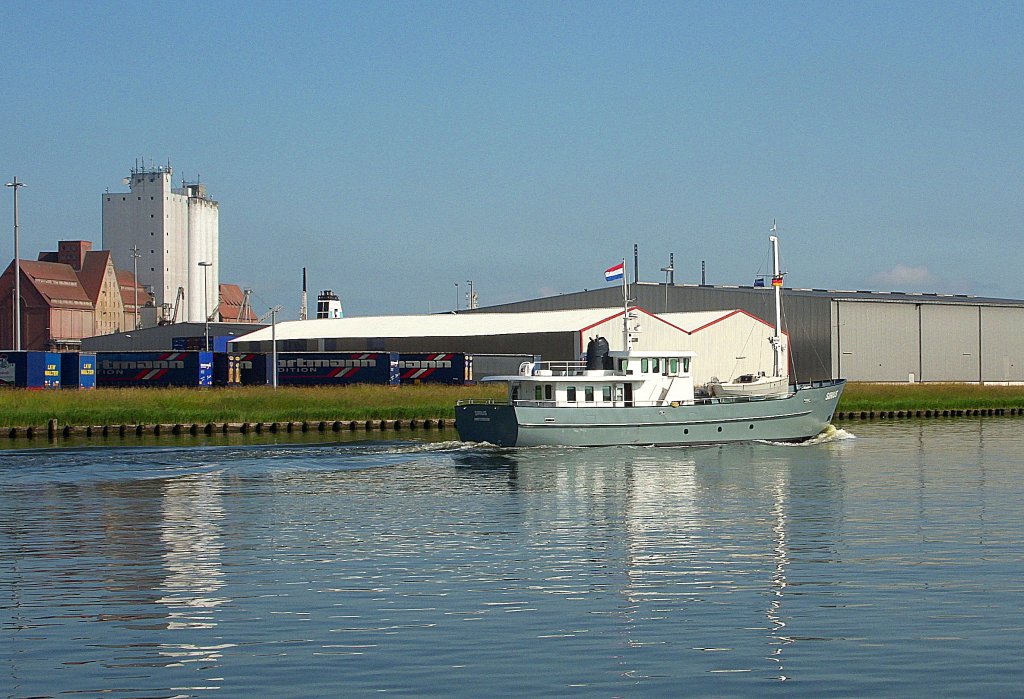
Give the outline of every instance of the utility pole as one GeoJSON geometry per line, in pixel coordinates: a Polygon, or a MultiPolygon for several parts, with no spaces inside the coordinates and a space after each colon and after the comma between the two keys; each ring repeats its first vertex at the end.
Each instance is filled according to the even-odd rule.
{"type": "Polygon", "coordinates": [[[203,308],[205,328],[205,351],[209,352],[209,319],[210,315],[208,305],[208,268],[214,264],[208,261],[200,261],[197,265],[204,268],[204,308],[203,308]]]}
{"type": "Polygon", "coordinates": [[[134,326],[135,331],[139,329],[139,317],[138,294],[138,285],[137,268],[138,259],[141,257],[140,250],[137,244],[130,248],[131,257],[133,258],[133,275],[135,319],[134,326]]]}
{"type": "Polygon", "coordinates": [[[15,350],[21,352],[21,305],[20,282],[20,257],[19,234],[18,199],[18,189],[27,185],[23,182],[19,182],[15,175],[12,182],[6,183],[7,187],[13,188],[14,242],[14,264],[15,286],[15,297],[13,310],[15,350]]]}

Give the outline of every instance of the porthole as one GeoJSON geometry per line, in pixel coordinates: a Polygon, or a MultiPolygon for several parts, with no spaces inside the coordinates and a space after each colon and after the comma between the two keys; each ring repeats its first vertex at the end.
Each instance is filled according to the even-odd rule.
{"type": "Polygon", "coordinates": [[[723,429],[720,425],[717,429],[718,432],[722,432],[723,430],[723,429]]]}
{"type": "Polygon", "coordinates": [[[689,430],[688,429],[684,429],[684,434],[689,434],[689,430]]]}
{"type": "Polygon", "coordinates": [[[753,430],[755,425],[751,424],[749,425],[749,429],[753,430]]]}

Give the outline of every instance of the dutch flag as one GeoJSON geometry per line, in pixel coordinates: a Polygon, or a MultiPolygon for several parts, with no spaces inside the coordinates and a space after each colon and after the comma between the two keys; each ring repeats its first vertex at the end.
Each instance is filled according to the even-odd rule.
{"type": "Polygon", "coordinates": [[[615,280],[623,279],[624,275],[624,261],[604,271],[606,282],[617,281],[615,280]]]}

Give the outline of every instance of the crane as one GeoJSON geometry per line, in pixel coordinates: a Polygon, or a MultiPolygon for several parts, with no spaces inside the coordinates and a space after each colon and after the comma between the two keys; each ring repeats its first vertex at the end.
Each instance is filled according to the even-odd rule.
{"type": "Polygon", "coordinates": [[[159,323],[160,325],[173,324],[177,322],[178,313],[181,303],[184,299],[184,288],[179,285],[173,306],[166,303],[162,305],[162,313],[163,317],[159,323]],[[170,312],[170,318],[167,317],[170,312]]]}

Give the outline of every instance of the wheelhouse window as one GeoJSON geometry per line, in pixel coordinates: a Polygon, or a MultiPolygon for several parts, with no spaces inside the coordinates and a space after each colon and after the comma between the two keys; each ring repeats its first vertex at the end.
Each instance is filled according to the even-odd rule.
{"type": "Polygon", "coordinates": [[[606,402],[610,402],[612,398],[612,388],[610,385],[602,386],[602,400],[606,402]]]}
{"type": "Polygon", "coordinates": [[[690,369],[690,357],[685,357],[682,359],[683,371],[685,373],[689,373],[690,369]]]}
{"type": "Polygon", "coordinates": [[[669,373],[672,375],[678,375],[678,358],[672,358],[667,361],[669,361],[669,373]]]}
{"type": "Polygon", "coordinates": [[[646,358],[641,358],[641,373],[649,373],[649,360],[646,358]]]}
{"type": "Polygon", "coordinates": [[[660,373],[660,361],[657,357],[651,360],[651,369],[652,373],[660,373]]]}

